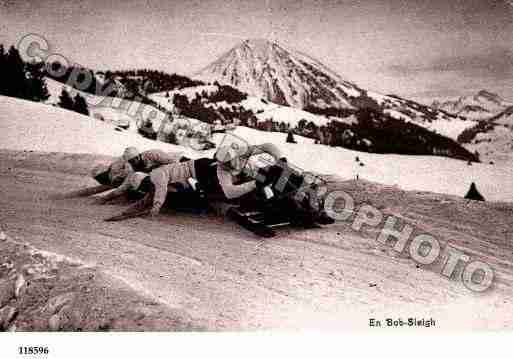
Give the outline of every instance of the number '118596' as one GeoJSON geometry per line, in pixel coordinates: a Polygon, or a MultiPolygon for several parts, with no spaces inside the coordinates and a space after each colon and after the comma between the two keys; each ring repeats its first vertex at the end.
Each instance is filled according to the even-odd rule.
{"type": "Polygon", "coordinates": [[[20,355],[48,355],[49,353],[49,348],[44,346],[21,346],[17,348],[20,355]]]}

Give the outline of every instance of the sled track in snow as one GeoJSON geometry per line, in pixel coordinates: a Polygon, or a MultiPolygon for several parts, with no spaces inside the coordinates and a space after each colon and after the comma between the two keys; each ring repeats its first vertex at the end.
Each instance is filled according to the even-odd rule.
{"type": "Polygon", "coordinates": [[[53,200],[48,198],[62,191],[70,191],[92,183],[85,175],[89,169],[87,164],[96,156],[0,151],[0,185],[5,191],[0,200],[0,223],[9,236],[19,241],[25,241],[39,249],[57,253],[96,265],[98,269],[171,306],[184,311],[193,318],[197,325],[212,330],[241,330],[267,328],[290,328],[367,329],[369,318],[385,318],[391,311],[409,317],[433,317],[441,328],[513,328],[513,314],[511,310],[513,246],[513,221],[508,210],[498,209],[497,204],[469,206],[450,196],[400,191],[395,188],[364,182],[331,182],[354,196],[357,204],[369,203],[385,210],[389,208],[423,228],[434,228],[436,232],[450,235],[454,245],[471,253],[482,254],[498,272],[498,284],[490,293],[478,294],[470,292],[459,282],[446,279],[428,268],[418,268],[412,260],[375,241],[376,229],[354,232],[349,223],[339,222],[321,229],[299,231],[280,230],[275,238],[262,240],[233,223],[214,216],[198,217],[193,215],[166,213],[153,220],[137,218],[118,223],[107,223],[102,220],[123,210],[123,204],[101,206],[92,204],[90,199],[53,200]],[[433,214],[426,213],[432,207],[433,214]]]}

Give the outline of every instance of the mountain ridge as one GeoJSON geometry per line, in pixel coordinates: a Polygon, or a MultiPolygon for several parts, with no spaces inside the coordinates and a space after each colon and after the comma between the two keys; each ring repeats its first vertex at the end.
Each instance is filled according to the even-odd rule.
{"type": "Polygon", "coordinates": [[[431,106],[437,110],[441,110],[453,115],[460,116],[473,120],[482,120],[496,116],[503,112],[513,105],[513,102],[508,101],[499,95],[487,90],[481,90],[472,95],[462,96],[456,99],[443,101],[434,101],[431,106]]]}

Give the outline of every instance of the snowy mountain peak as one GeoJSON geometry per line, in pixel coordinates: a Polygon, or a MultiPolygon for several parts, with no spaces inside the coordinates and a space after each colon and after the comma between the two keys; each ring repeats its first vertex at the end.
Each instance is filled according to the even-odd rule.
{"type": "Polygon", "coordinates": [[[254,39],[246,39],[243,43],[244,46],[247,46],[251,48],[255,51],[261,51],[263,52],[271,50],[274,46],[278,46],[278,44],[269,40],[262,38],[256,38],[254,39]]]}
{"type": "Polygon", "coordinates": [[[350,99],[358,97],[363,93],[356,85],[346,81],[318,61],[306,55],[294,50],[286,48],[277,43],[264,39],[248,39],[237,45],[198,73],[197,77],[206,81],[217,81],[231,85],[251,95],[263,98],[276,103],[301,108],[311,105],[321,107],[353,108],[350,99]]]}

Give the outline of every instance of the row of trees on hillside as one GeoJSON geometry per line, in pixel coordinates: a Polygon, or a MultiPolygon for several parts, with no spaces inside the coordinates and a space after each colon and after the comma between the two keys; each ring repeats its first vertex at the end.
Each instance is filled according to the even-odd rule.
{"type": "Polygon", "coordinates": [[[332,146],[339,146],[367,152],[424,155],[440,155],[470,161],[479,161],[478,156],[462,147],[456,141],[430,131],[418,125],[395,118],[374,109],[365,108],[357,110],[354,115],[357,121],[344,122],[340,121],[331,121],[326,128],[320,128],[318,133],[332,146]]]}
{"type": "MultiPolygon", "coordinates": [[[[227,107],[214,108],[212,105],[211,99],[218,98],[217,95],[205,95],[205,97],[199,94],[196,95],[194,99],[190,100],[186,95],[175,94],[173,98],[173,103],[176,108],[179,109],[181,114],[188,117],[195,118],[201,121],[212,124],[219,120],[222,124],[233,123],[237,122],[242,125],[252,127],[256,127],[258,120],[253,111],[244,108],[244,107],[235,105],[227,107]]],[[[237,97],[239,99],[243,98],[239,91],[226,90],[233,96],[232,101],[237,97]]]]}
{"type": "Polygon", "coordinates": [[[479,161],[478,153],[472,153],[453,140],[430,131],[425,128],[415,124],[391,117],[379,110],[370,108],[353,109],[350,121],[333,120],[322,126],[318,126],[311,121],[301,120],[293,130],[294,133],[305,137],[314,138],[317,143],[333,146],[338,146],[366,152],[424,155],[437,155],[451,157],[469,161],[479,161]]]}
{"type": "Polygon", "coordinates": [[[185,76],[175,74],[169,74],[162,71],[146,69],[136,69],[138,70],[115,71],[105,71],[105,78],[110,79],[117,78],[122,84],[128,88],[138,89],[146,94],[151,93],[169,91],[180,89],[187,87],[199,86],[204,84],[203,82],[191,79],[185,76]]]}
{"type": "MultiPolygon", "coordinates": [[[[20,55],[19,51],[13,46],[6,52],[3,46],[0,43],[0,95],[14,97],[34,101],[44,101],[51,97],[46,84],[45,77],[47,75],[45,62],[25,62],[20,55]]],[[[60,95],[58,105],[62,108],[80,113],[85,115],[89,115],[88,105],[85,99],[78,93],[72,98],[70,94],[64,89],[60,95]]]]}
{"type": "Polygon", "coordinates": [[[439,155],[462,159],[468,161],[479,161],[478,155],[468,151],[456,142],[448,138],[430,131],[425,128],[409,122],[394,118],[385,113],[376,101],[365,95],[361,96],[359,109],[317,108],[307,108],[312,112],[320,115],[338,117],[321,126],[317,125],[313,122],[302,119],[293,128],[289,123],[279,122],[270,118],[266,120],[259,120],[254,112],[234,103],[230,106],[220,106],[214,109],[214,100],[225,101],[224,97],[205,93],[198,93],[191,101],[184,95],[175,95],[173,99],[174,106],[181,110],[183,115],[195,118],[208,123],[213,123],[219,120],[224,124],[236,122],[242,125],[266,131],[274,131],[288,133],[287,142],[293,143],[295,134],[315,139],[316,143],[333,146],[338,146],[366,152],[429,155],[439,155]]]}
{"type": "Polygon", "coordinates": [[[225,102],[229,104],[237,103],[241,102],[247,98],[247,94],[242,92],[235,88],[231,86],[227,85],[222,85],[215,81],[212,85],[216,86],[217,90],[211,93],[204,91],[200,97],[202,101],[207,102],[215,103],[216,102],[225,102]]]}
{"type": "Polygon", "coordinates": [[[44,78],[45,72],[43,63],[29,63],[24,61],[15,47],[11,46],[9,50],[5,51],[4,46],[0,43],[0,95],[20,98],[33,101],[44,101],[50,97],[44,78]]]}
{"type": "Polygon", "coordinates": [[[462,144],[471,143],[476,137],[480,133],[485,133],[491,131],[496,127],[496,123],[486,120],[479,121],[473,126],[466,129],[458,136],[457,141],[462,144]]]}
{"type": "Polygon", "coordinates": [[[218,121],[224,122],[221,114],[213,108],[204,105],[198,97],[190,101],[186,95],[176,94],[173,98],[173,103],[175,107],[179,110],[182,115],[192,118],[194,118],[206,123],[212,124],[218,121]]]}
{"type": "MultiPolygon", "coordinates": [[[[148,97],[145,93],[146,92],[145,83],[151,83],[151,80],[134,80],[128,79],[128,75],[139,74],[138,76],[145,76],[157,73],[159,72],[150,70],[130,71],[105,71],[103,82],[93,70],[76,65],[64,65],[58,62],[46,65],[52,67],[52,71],[48,71],[47,75],[57,81],[70,86],[80,91],[94,95],[101,95],[111,97],[115,97],[138,102],[145,105],[149,105],[164,113],[171,115],[170,111],[148,97]]],[[[80,99],[77,113],[78,112],[83,113],[86,111],[80,99]]],[[[69,107],[65,99],[65,108],[69,107]]],[[[176,78],[181,78],[178,74],[176,78]]],[[[185,80],[185,83],[190,83],[185,80]]],[[[183,81],[179,79],[178,82],[183,81]]]]}
{"type": "MultiPolygon", "coordinates": [[[[76,89],[89,94],[96,94],[104,92],[109,83],[101,83],[96,76],[94,71],[88,68],[82,66],[71,64],[66,65],[56,61],[45,65],[50,69],[46,72],[46,76],[64,84],[72,86],[76,89]]],[[[107,93],[111,96],[116,96],[118,91],[114,88],[107,93]]]]}
{"type": "Polygon", "coordinates": [[[61,108],[76,112],[84,115],[89,116],[89,111],[87,103],[84,97],[83,97],[77,92],[75,96],[72,98],[69,92],[65,89],[63,89],[59,97],[59,102],[58,104],[61,108]]]}

